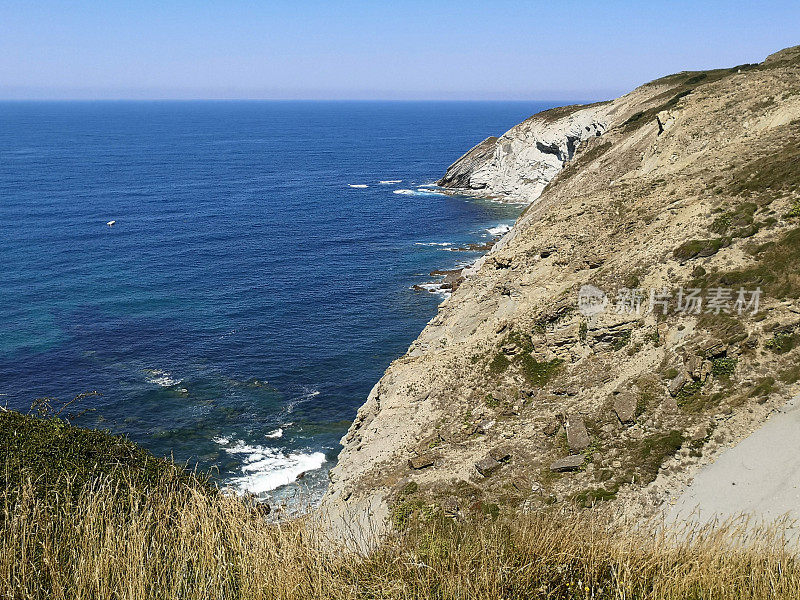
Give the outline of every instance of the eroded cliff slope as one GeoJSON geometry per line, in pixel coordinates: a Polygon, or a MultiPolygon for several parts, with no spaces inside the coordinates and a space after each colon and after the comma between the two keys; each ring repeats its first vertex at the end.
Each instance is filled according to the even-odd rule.
{"type": "Polygon", "coordinates": [[[532,202],[513,229],[473,268],[402,358],[395,361],[374,388],[343,441],[344,446],[325,502],[345,505],[377,497],[407,512],[423,506],[439,507],[450,514],[538,509],[558,503],[616,501],[645,511],[665,502],[698,465],[757,426],[774,406],[796,389],[800,364],[800,48],[774,54],[762,63],[712,71],[680,73],[654,81],[613,102],[547,111],[475,147],[450,168],[439,185],[507,199],[532,202]]]}

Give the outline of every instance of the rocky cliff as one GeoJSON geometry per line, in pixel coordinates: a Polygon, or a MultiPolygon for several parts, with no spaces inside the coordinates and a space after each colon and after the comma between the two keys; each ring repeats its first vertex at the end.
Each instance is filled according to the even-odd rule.
{"type": "Polygon", "coordinates": [[[403,356],[395,361],[371,392],[346,436],[325,502],[330,506],[380,500],[402,515],[426,506],[453,514],[541,509],[566,503],[615,506],[647,513],[670,499],[696,468],[748,433],[797,388],[800,369],[800,47],[769,56],[763,63],[709,71],[680,73],[651,82],[612,102],[546,111],[472,149],[447,170],[440,186],[531,204],[511,231],[477,264],[403,356]]]}
{"type": "Polygon", "coordinates": [[[614,107],[607,103],[596,105],[582,106],[576,105],[552,109],[538,114],[516,126],[499,138],[491,136],[473,148],[450,166],[442,179],[436,183],[441,187],[465,191],[506,201],[529,203],[539,197],[548,183],[561,169],[565,163],[573,159],[581,144],[602,134],[613,119],[614,107]]]}

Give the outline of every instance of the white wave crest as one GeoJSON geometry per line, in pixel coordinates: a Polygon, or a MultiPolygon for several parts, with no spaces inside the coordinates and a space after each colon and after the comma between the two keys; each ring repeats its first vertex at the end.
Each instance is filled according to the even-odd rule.
{"type": "Polygon", "coordinates": [[[383,180],[379,181],[379,184],[386,185],[402,183],[403,180],[383,180]]]}
{"type": "Polygon", "coordinates": [[[512,226],[507,224],[499,224],[499,225],[487,229],[486,231],[493,236],[502,235],[506,233],[512,229],[512,226]]]}
{"type": "Polygon", "coordinates": [[[168,372],[156,369],[148,369],[144,371],[147,375],[147,381],[150,383],[155,384],[161,387],[173,387],[182,381],[180,379],[176,379],[168,372]]]}
{"type": "Polygon", "coordinates": [[[419,188],[415,190],[409,189],[401,189],[393,190],[393,193],[398,194],[405,195],[422,196],[426,196],[443,195],[443,193],[433,190],[419,188]]]}
{"type": "Polygon", "coordinates": [[[411,289],[422,289],[432,294],[439,296],[444,299],[448,298],[452,295],[452,291],[448,288],[443,287],[442,283],[431,282],[429,283],[418,284],[416,287],[412,287],[411,289]]]}
{"type": "Polygon", "coordinates": [[[356,188],[361,189],[368,188],[368,185],[364,184],[348,184],[350,188],[356,188]]]}
{"type": "Polygon", "coordinates": [[[242,493],[262,494],[295,481],[300,474],[318,469],[326,462],[325,455],[321,452],[304,453],[298,452],[287,453],[274,449],[258,445],[249,445],[239,439],[232,446],[222,448],[229,454],[241,456],[244,463],[241,469],[242,475],[231,478],[230,482],[233,488],[242,493]]]}
{"type": "Polygon", "coordinates": [[[283,436],[284,432],[283,428],[280,428],[280,427],[264,435],[267,438],[275,439],[280,438],[283,436]]]}
{"type": "Polygon", "coordinates": [[[415,245],[422,246],[436,246],[447,247],[452,245],[452,243],[448,242],[415,242],[415,245]]]}

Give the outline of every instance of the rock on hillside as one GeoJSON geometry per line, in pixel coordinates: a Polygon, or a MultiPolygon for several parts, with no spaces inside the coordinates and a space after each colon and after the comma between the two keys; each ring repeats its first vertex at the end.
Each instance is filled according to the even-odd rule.
{"type": "Polygon", "coordinates": [[[479,262],[402,357],[393,362],[371,392],[346,436],[325,502],[329,506],[346,506],[380,499],[406,513],[429,504],[453,515],[542,509],[572,503],[649,511],[665,501],[700,465],[753,429],[796,388],[800,376],[800,121],[800,53],[796,47],[772,56],[763,63],[703,72],[685,72],[659,79],[607,104],[559,109],[537,115],[495,140],[489,138],[452,166],[440,184],[531,203],[512,231],[479,262]],[[760,288],[758,308],[752,301],[760,288]]]}

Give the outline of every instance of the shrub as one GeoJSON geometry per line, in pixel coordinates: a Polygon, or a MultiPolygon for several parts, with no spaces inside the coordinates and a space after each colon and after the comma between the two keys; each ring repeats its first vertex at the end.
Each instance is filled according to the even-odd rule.
{"type": "Polygon", "coordinates": [[[598,503],[612,500],[616,498],[619,488],[619,484],[611,485],[611,489],[599,488],[590,489],[572,496],[572,501],[582,508],[589,508],[598,503]]]}
{"type": "Polygon", "coordinates": [[[727,244],[727,240],[722,238],[717,239],[697,240],[688,240],[673,250],[673,256],[677,259],[683,261],[701,257],[706,257],[711,256],[716,253],[727,244]]]}
{"type": "Polygon", "coordinates": [[[551,361],[538,362],[531,355],[525,355],[521,357],[522,372],[527,381],[531,384],[538,387],[542,387],[548,383],[555,375],[558,371],[563,361],[559,359],[555,359],[551,361]]]}
{"type": "Polygon", "coordinates": [[[640,484],[646,485],[655,479],[661,466],[666,459],[674,455],[680,448],[685,440],[681,431],[672,430],[665,433],[659,433],[644,438],[640,443],[637,462],[641,476],[640,484]]]}
{"type": "Polygon", "coordinates": [[[776,381],[774,377],[768,376],[759,380],[759,381],[750,393],[750,397],[766,398],[775,391],[775,385],[776,381]]]}
{"type": "Polygon", "coordinates": [[[758,197],[764,195],[773,198],[779,192],[796,190],[800,189],[800,170],[796,169],[800,161],[800,120],[796,120],[786,125],[786,140],[782,146],[736,170],[727,190],[732,194],[747,197],[758,197]]]}
{"type": "Polygon", "coordinates": [[[800,263],[800,227],[786,232],[777,242],[764,244],[753,249],[752,253],[757,262],[754,266],[737,271],[716,274],[714,279],[721,284],[731,287],[742,287],[753,289],[758,286],[767,294],[773,298],[795,298],[800,297],[800,275],[795,267],[800,263]]]}
{"type": "Polygon", "coordinates": [[[489,364],[489,371],[493,374],[498,375],[503,373],[510,366],[511,362],[507,356],[502,352],[498,352],[493,358],[489,364]]]}
{"type": "Polygon", "coordinates": [[[712,363],[712,373],[716,376],[728,376],[733,373],[738,363],[737,359],[733,358],[720,357],[713,360],[712,363]]]}
{"type": "Polygon", "coordinates": [[[776,332],[771,339],[767,340],[764,345],[768,349],[777,354],[782,354],[790,351],[796,346],[796,338],[795,333],[783,331],[781,332],[776,332]]]}

